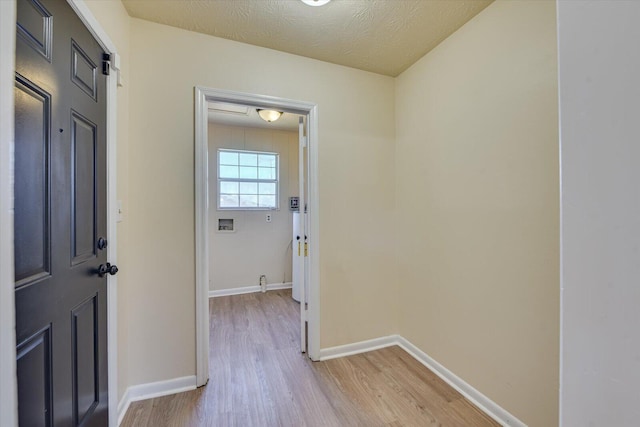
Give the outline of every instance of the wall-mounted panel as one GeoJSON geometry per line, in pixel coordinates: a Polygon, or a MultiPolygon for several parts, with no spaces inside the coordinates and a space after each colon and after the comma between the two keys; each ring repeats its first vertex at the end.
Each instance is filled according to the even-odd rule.
{"type": "Polygon", "coordinates": [[[17,346],[17,367],[19,410],[20,425],[36,427],[53,425],[52,387],[53,383],[52,373],[51,324],[46,327],[17,346]]]}
{"type": "Polygon", "coordinates": [[[52,53],[52,34],[53,19],[51,15],[38,0],[17,1],[18,16],[17,29],[17,35],[26,41],[26,43],[42,55],[49,61],[51,61],[52,53]]]}
{"type": "Polygon", "coordinates": [[[71,48],[72,53],[71,58],[71,80],[88,95],[95,100],[97,99],[97,67],[96,65],[74,40],[71,40],[72,44],[71,48]]]}
{"type": "Polygon", "coordinates": [[[16,140],[15,151],[15,187],[21,190],[16,191],[14,204],[15,210],[14,224],[15,234],[15,274],[16,288],[50,275],[50,206],[49,167],[51,104],[49,94],[18,74],[14,91],[15,99],[16,140]]]}
{"type": "Polygon", "coordinates": [[[72,133],[71,137],[72,157],[71,181],[72,185],[72,264],[75,265],[83,262],[95,256],[96,240],[96,204],[95,200],[96,190],[96,142],[97,128],[95,124],[74,111],[72,115],[72,133]]]}
{"type": "Polygon", "coordinates": [[[98,340],[97,293],[72,310],[72,325],[73,367],[74,385],[73,400],[75,425],[80,425],[95,409],[99,402],[99,381],[98,340]]]}

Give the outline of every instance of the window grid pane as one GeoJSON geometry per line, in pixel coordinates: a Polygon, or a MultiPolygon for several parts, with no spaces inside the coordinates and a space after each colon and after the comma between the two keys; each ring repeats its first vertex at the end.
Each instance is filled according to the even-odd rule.
{"type": "Polygon", "coordinates": [[[218,208],[243,210],[252,209],[278,209],[278,155],[274,153],[250,152],[227,150],[218,150],[218,190],[219,194],[218,201],[218,208]]]}
{"type": "Polygon", "coordinates": [[[264,155],[264,154],[258,156],[258,166],[263,167],[270,167],[274,168],[276,167],[275,156],[273,155],[264,155]]]}
{"type": "Polygon", "coordinates": [[[257,165],[257,159],[258,155],[256,154],[251,154],[241,153],[239,156],[239,164],[242,166],[251,166],[256,167],[257,165]]]}
{"type": "Polygon", "coordinates": [[[258,178],[257,169],[256,167],[248,167],[242,166],[238,169],[240,169],[240,173],[239,177],[243,179],[254,179],[254,180],[258,178]]]}
{"type": "Polygon", "coordinates": [[[222,194],[238,194],[239,192],[239,184],[238,182],[228,181],[221,181],[220,185],[220,189],[219,193],[222,194]]]}
{"type": "Polygon", "coordinates": [[[258,188],[259,190],[259,194],[268,195],[275,195],[276,193],[276,187],[275,183],[259,183],[258,188]]]}
{"type": "Polygon", "coordinates": [[[242,194],[253,194],[257,195],[258,193],[258,183],[254,182],[241,182],[240,185],[239,193],[242,194]]]}
{"type": "Polygon", "coordinates": [[[234,152],[229,152],[221,151],[220,153],[219,160],[219,164],[222,165],[233,165],[237,166],[238,164],[238,153],[234,152]]]}
{"type": "Polygon", "coordinates": [[[220,195],[219,202],[220,200],[220,207],[234,207],[238,206],[238,196],[236,195],[220,195]]]}
{"type": "Polygon", "coordinates": [[[258,196],[256,195],[240,195],[240,206],[243,207],[257,207],[258,205],[258,196]]]}
{"type": "Polygon", "coordinates": [[[219,177],[222,178],[238,178],[239,176],[238,171],[238,167],[236,166],[232,166],[220,165],[219,168],[219,177]]]}
{"type": "Polygon", "coordinates": [[[259,195],[258,198],[258,203],[260,207],[270,207],[275,206],[275,196],[271,195],[259,195]]]}
{"type": "Polygon", "coordinates": [[[276,179],[276,175],[275,168],[267,168],[259,167],[258,170],[258,178],[262,180],[274,180],[276,179]]]}

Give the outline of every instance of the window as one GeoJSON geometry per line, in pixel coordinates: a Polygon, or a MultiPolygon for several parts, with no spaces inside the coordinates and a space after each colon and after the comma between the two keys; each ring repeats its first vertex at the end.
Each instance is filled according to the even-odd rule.
{"type": "Polygon", "coordinates": [[[218,209],[245,210],[255,209],[257,210],[278,209],[278,167],[279,157],[277,153],[218,149],[218,209]]]}

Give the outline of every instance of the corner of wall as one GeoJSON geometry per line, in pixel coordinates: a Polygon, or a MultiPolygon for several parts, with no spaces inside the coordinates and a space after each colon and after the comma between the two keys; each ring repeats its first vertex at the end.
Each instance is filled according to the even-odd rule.
{"type": "Polygon", "coordinates": [[[396,207],[399,227],[397,241],[399,312],[399,334],[532,426],[557,424],[559,301],[559,195],[557,83],[557,55],[555,25],[555,2],[523,1],[513,2],[497,0],[396,79],[396,207]]]}

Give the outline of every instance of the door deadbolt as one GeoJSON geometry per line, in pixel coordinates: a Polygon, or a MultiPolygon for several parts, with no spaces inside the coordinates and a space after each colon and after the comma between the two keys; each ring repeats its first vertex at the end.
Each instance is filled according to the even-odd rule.
{"type": "Polygon", "coordinates": [[[108,244],[107,240],[105,238],[101,237],[100,237],[97,242],[97,248],[100,250],[102,250],[106,248],[108,244]]]}

